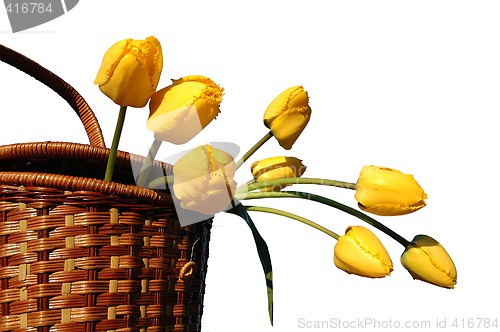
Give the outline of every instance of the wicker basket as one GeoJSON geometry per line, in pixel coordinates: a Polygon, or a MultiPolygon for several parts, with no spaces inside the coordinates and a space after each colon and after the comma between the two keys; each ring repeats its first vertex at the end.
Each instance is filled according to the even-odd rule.
{"type": "MultiPolygon", "coordinates": [[[[79,116],[89,137],[90,145],[73,143],[53,142],[14,144],[0,147],[0,331],[200,331],[211,224],[210,220],[185,227],[180,227],[169,191],[155,191],[135,186],[132,170],[135,164],[143,161],[142,157],[119,151],[114,176],[115,183],[99,180],[104,174],[108,153],[97,120],[83,98],[70,86],[54,74],[20,54],[0,45],[0,59],[38,79],[66,99],[79,116]]],[[[155,161],[152,176],[171,173],[171,165],[155,161]]]]}

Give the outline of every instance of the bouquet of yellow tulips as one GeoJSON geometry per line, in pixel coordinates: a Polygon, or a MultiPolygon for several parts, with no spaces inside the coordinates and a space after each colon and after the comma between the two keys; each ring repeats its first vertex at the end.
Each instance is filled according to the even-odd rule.
{"type": "Polygon", "coordinates": [[[239,187],[234,180],[235,173],[265,142],[274,137],[284,149],[290,150],[309,122],[311,114],[308,92],[301,86],[293,86],[278,94],[265,111],[263,123],[270,130],[236,162],[228,151],[209,145],[200,146],[189,151],[173,165],[173,175],[152,179],[149,175],[149,170],[162,142],[185,144],[200,132],[219,114],[224,89],[210,79],[201,75],[187,76],[173,81],[171,85],[157,90],[163,63],[161,45],[155,37],[149,37],[144,40],[125,39],[115,44],[106,52],[95,81],[103,93],[120,106],[118,121],[104,180],[112,181],[115,158],[127,107],[144,107],[149,102],[150,115],[146,125],[155,135],[148,155],[137,177],[137,185],[149,188],[169,188],[175,200],[178,215],[191,210],[189,223],[205,220],[223,212],[234,214],[244,219],[251,230],[262,265],[267,289],[269,314],[272,324],[273,318],[273,283],[271,257],[265,241],[259,233],[248,212],[273,213],[302,222],[334,238],[337,242],[333,250],[333,264],[348,273],[370,278],[381,278],[391,274],[394,268],[392,260],[381,242],[368,227],[351,225],[340,235],[304,217],[282,210],[266,207],[247,205],[245,201],[263,198],[300,198],[327,205],[356,217],[393,238],[405,248],[399,261],[414,278],[445,288],[454,288],[457,281],[457,273],[453,261],[440,243],[428,235],[416,235],[410,242],[369,215],[392,216],[412,213],[424,207],[427,195],[413,176],[388,167],[366,166],[361,169],[359,177],[355,183],[335,180],[303,177],[306,168],[300,159],[288,156],[277,156],[256,161],[251,164],[251,179],[239,187]],[[355,209],[329,198],[308,192],[289,190],[290,185],[313,184],[354,190],[359,209],[355,209]]]}

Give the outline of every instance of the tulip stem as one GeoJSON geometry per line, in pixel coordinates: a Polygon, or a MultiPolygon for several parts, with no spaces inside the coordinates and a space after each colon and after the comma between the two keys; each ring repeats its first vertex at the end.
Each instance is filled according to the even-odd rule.
{"type": "Polygon", "coordinates": [[[283,191],[279,192],[270,192],[246,193],[236,194],[235,197],[241,200],[246,199],[269,198],[283,198],[287,197],[292,198],[301,198],[310,200],[324,204],[333,207],[358,218],[364,221],[388,235],[398,242],[406,248],[410,242],[381,223],[367,215],[355,209],[328,198],[318,195],[305,192],[293,191],[283,191]]]}
{"type": "Polygon", "coordinates": [[[169,176],[160,177],[155,179],[151,181],[147,187],[150,189],[159,189],[163,188],[164,189],[169,187],[173,182],[174,177],[173,175],[169,175],[169,176]]]}
{"type": "Polygon", "coordinates": [[[109,154],[106,170],[105,177],[105,181],[112,181],[112,178],[114,170],[119,142],[125,119],[126,111],[128,106],[120,106],[119,114],[112,143],[109,154]]]}
{"type": "Polygon", "coordinates": [[[136,182],[137,186],[143,187],[149,174],[152,165],[159,149],[162,143],[163,142],[155,139],[154,140],[150,148],[147,156],[143,164],[137,180],[136,182]]]}
{"type": "Polygon", "coordinates": [[[236,170],[247,160],[265,143],[270,139],[273,135],[271,131],[270,130],[266,135],[255,144],[252,148],[248,150],[236,164],[236,170]]]}
{"type": "Polygon", "coordinates": [[[268,207],[256,206],[244,206],[247,211],[253,211],[270,213],[294,219],[314,228],[328,235],[337,240],[339,239],[339,235],[328,229],[310,220],[300,216],[281,210],[273,208],[268,207]]]}
{"type": "Polygon", "coordinates": [[[311,184],[331,186],[342,188],[351,189],[356,190],[356,184],[348,182],[327,179],[315,178],[302,178],[296,177],[294,178],[283,178],[266,181],[252,182],[243,185],[237,188],[236,193],[250,192],[254,190],[263,188],[268,187],[280,185],[301,184],[311,184]]]}

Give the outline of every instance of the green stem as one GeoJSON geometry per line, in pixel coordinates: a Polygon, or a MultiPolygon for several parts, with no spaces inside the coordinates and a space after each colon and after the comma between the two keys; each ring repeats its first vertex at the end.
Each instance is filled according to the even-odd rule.
{"type": "Polygon", "coordinates": [[[163,141],[159,141],[155,139],[154,140],[150,148],[147,156],[143,164],[137,180],[136,182],[138,187],[143,187],[149,174],[152,165],[159,149],[163,141]]]}
{"type": "Polygon", "coordinates": [[[284,191],[282,192],[264,192],[240,194],[234,195],[238,199],[246,199],[269,198],[282,198],[286,197],[291,198],[301,198],[314,201],[333,207],[358,218],[364,221],[388,235],[405,247],[410,243],[410,242],[381,223],[367,215],[355,209],[325,197],[305,192],[293,191],[284,191]]]}
{"type": "Polygon", "coordinates": [[[105,181],[112,181],[112,177],[113,175],[117,152],[120,138],[124,123],[125,119],[126,112],[127,106],[120,106],[119,114],[112,143],[109,154],[106,170],[105,177],[105,181]]]}
{"type": "Polygon", "coordinates": [[[251,149],[246,152],[243,156],[236,164],[236,170],[252,155],[266,142],[270,139],[273,135],[271,131],[269,131],[266,135],[255,144],[251,149]]]}
{"type": "Polygon", "coordinates": [[[263,239],[247,211],[240,202],[236,201],[229,210],[225,211],[228,213],[234,214],[244,219],[251,231],[254,239],[258,255],[261,262],[265,278],[267,288],[268,304],[268,311],[271,323],[273,326],[273,287],[272,266],[271,259],[268,246],[264,239],[263,239]]]}
{"type": "Polygon", "coordinates": [[[148,186],[148,188],[153,189],[164,188],[168,188],[171,183],[172,185],[173,181],[173,175],[169,175],[171,176],[160,177],[156,179],[151,181],[148,186]]]}
{"type": "Polygon", "coordinates": [[[282,178],[273,180],[258,182],[254,182],[249,184],[245,184],[237,188],[236,193],[240,193],[249,192],[254,190],[272,186],[280,185],[301,184],[311,184],[331,186],[340,187],[338,188],[356,189],[356,184],[348,182],[327,179],[315,178],[297,178],[282,178]]]}
{"type": "Polygon", "coordinates": [[[281,210],[268,207],[256,206],[244,206],[247,211],[253,211],[270,213],[294,219],[314,228],[328,235],[337,240],[339,239],[339,235],[328,229],[310,220],[300,216],[281,210]]]}

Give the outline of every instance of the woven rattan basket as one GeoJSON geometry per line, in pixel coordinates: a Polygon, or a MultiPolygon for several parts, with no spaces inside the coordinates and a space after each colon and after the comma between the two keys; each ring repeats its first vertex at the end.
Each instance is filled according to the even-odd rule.
{"type": "MultiPolygon", "coordinates": [[[[51,88],[67,101],[80,117],[89,138],[90,145],[73,143],[53,142],[14,144],[0,147],[0,331],[200,331],[211,220],[184,227],[180,227],[169,191],[155,191],[135,186],[132,170],[135,164],[142,163],[142,157],[119,151],[113,183],[101,180],[104,174],[108,153],[96,118],[84,99],[69,85],[52,73],[31,60],[0,44],[0,58],[5,62],[27,73],[51,88]]],[[[171,173],[171,165],[156,161],[153,166],[152,176],[171,173]]]]}

